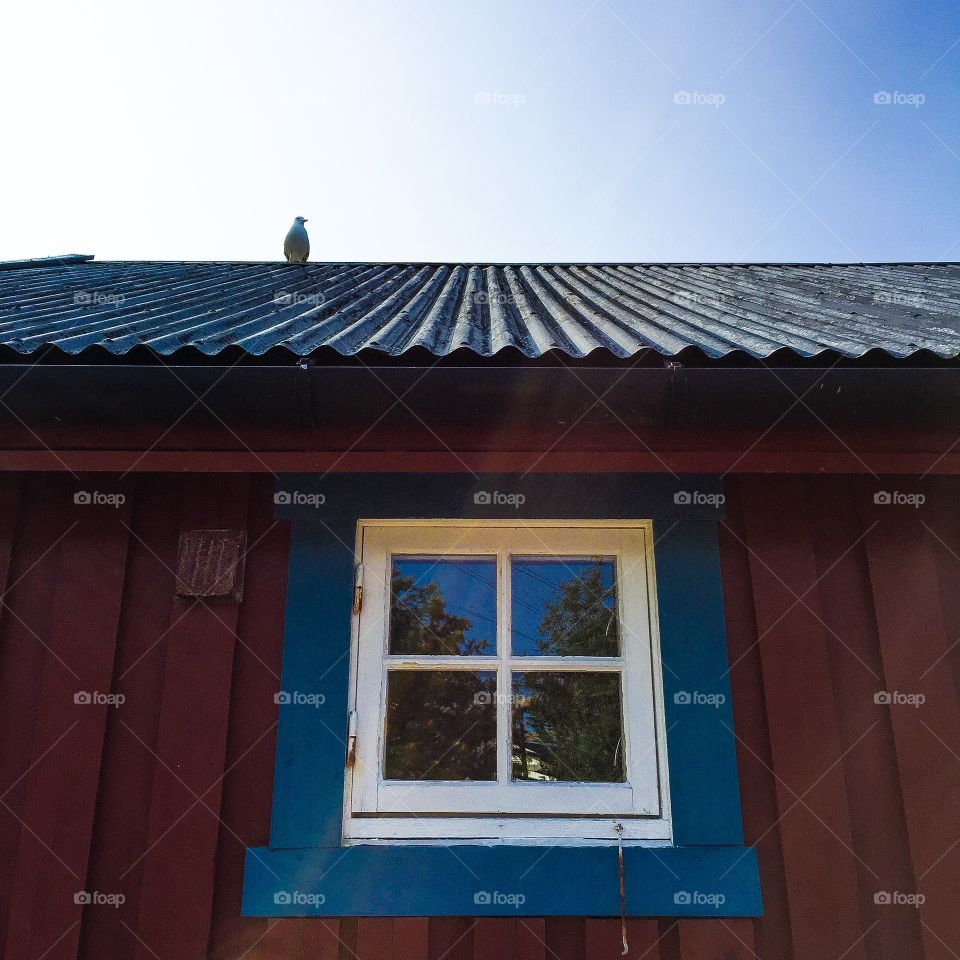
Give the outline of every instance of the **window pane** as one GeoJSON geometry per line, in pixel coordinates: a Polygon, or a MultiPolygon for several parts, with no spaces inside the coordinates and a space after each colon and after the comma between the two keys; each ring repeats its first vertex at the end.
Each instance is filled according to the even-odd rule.
{"type": "Polygon", "coordinates": [[[496,780],[496,672],[403,670],[388,672],[384,775],[386,779],[409,780],[496,780]]]}
{"type": "Polygon", "coordinates": [[[605,782],[624,782],[623,735],[620,675],[594,672],[530,672],[513,674],[512,697],[512,767],[514,780],[605,782]]]}
{"type": "Polygon", "coordinates": [[[620,649],[619,628],[617,611],[614,560],[606,558],[513,558],[511,567],[512,611],[512,651],[517,656],[549,655],[554,656],[618,656],[620,649]]]}
{"type": "Polygon", "coordinates": [[[391,654],[447,655],[496,655],[496,562],[494,558],[460,557],[394,557],[392,570],[389,650],[391,654]]]}

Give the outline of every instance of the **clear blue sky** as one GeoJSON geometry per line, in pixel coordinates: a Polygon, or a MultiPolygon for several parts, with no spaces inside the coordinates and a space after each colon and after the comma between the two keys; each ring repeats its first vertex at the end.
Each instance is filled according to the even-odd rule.
{"type": "Polygon", "coordinates": [[[279,259],[284,234],[294,215],[308,216],[313,260],[819,260],[960,259],[960,4],[805,0],[627,2],[623,0],[488,0],[482,3],[352,0],[344,3],[54,2],[6,5],[0,23],[5,39],[0,78],[4,92],[0,192],[0,259],[86,251],[100,258],[279,259]]]}

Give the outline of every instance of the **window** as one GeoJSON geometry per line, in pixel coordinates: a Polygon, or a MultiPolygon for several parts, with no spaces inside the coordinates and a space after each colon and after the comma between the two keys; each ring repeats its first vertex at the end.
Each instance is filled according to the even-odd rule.
{"type": "Polygon", "coordinates": [[[450,522],[376,521],[359,525],[363,596],[354,624],[351,695],[352,765],[345,782],[344,838],[356,840],[454,838],[615,839],[620,828],[625,839],[665,842],[671,838],[650,524],[645,522],[450,522]]]}
{"type": "MultiPolygon", "coordinates": [[[[247,849],[242,906],[243,916],[620,916],[616,825],[623,825],[626,910],[630,916],[756,916],[763,913],[756,850],[744,846],[717,529],[718,507],[677,498],[678,478],[665,475],[338,474],[281,476],[276,513],[292,522],[280,689],[319,695],[280,701],[269,844],[247,849]],[[491,502],[479,495],[495,489],[522,493],[526,504],[491,502]],[[362,559],[364,595],[355,615],[356,564],[362,559]],[[477,899],[493,891],[523,893],[525,900],[477,899]],[[688,892],[711,891],[724,897],[706,906],[688,892]],[[600,519],[582,520],[586,491],[600,519]],[[553,522],[530,516],[548,502],[553,522]],[[353,766],[343,733],[355,733],[353,766]],[[708,705],[693,692],[716,694],[708,705]]],[[[684,476],[682,489],[723,492],[714,477],[684,476]]]]}

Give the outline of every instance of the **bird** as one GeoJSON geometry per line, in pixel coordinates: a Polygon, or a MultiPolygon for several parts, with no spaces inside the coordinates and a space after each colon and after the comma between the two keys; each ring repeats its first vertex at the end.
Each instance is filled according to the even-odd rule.
{"type": "Polygon", "coordinates": [[[284,255],[287,262],[294,263],[305,263],[309,255],[309,238],[304,225],[307,221],[303,216],[297,216],[287,233],[284,242],[284,255]]]}

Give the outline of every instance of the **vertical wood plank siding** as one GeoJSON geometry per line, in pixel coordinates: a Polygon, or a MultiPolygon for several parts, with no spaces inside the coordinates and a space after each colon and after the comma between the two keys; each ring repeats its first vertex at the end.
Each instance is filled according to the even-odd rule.
{"type": "Polygon", "coordinates": [[[849,894],[857,889],[857,856],[852,847],[849,801],[842,762],[847,748],[841,741],[828,654],[829,646],[838,641],[824,623],[817,577],[813,539],[807,513],[796,508],[805,501],[802,478],[746,478],[742,488],[745,539],[754,591],[757,636],[766,707],[793,945],[798,957],[865,957],[864,946],[858,939],[860,925],[858,897],[849,894]]]}
{"type": "MultiPolygon", "coordinates": [[[[289,529],[273,517],[271,477],[156,476],[76,478],[66,475],[0,477],[0,954],[3,960],[147,958],[238,960],[609,960],[621,956],[620,921],[594,918],[246,919],[239,917],[244,848],[268,842],[289,529]],[[244,528],[249,545],[243,602],[196,603],[174,597],[176,546],[181,529],[244,528]],[[125,495],[121,505],[74,504],[74,492],[93,489],[125,495]],[[78,692],[120,694],[122,705],[73,702],[78,692]],[[82,892],[123,898],[122,903],[76,903],[82,892]]],[[[653,960],[890,960],[960,956],[960,710],[960,484],[943,479],[922,508],[873,503],[873,485],[854,478],[746,477],[727,480],[728,512],[720,531],[733,704],[746,842],[759,850],[765,914],[756,920],[629,919],[630,958],[653,960]],[[875,702],[883,693],[925,696],[923,705],[875,702]],[[919,906],[895,902],[920,895],[919,906]]]]}

